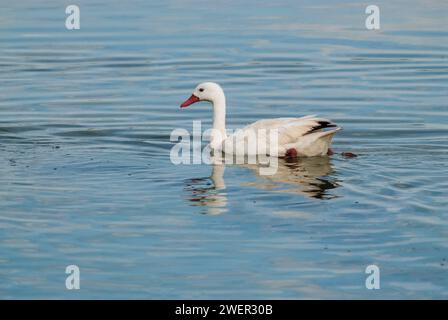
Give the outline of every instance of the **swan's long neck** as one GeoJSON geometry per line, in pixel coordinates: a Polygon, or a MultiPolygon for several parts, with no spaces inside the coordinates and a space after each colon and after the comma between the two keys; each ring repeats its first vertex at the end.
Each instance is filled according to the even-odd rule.
{"type": "Polygon", "coordinates": [[[227,139],[225,123],[226,119],[226,101],[223,93],[217,97],[213,102],[213,131],[217,131],[217,134],[212,133],[211,140],[211,147],[215,149],[220,147],[223,140],[227,139]]]}

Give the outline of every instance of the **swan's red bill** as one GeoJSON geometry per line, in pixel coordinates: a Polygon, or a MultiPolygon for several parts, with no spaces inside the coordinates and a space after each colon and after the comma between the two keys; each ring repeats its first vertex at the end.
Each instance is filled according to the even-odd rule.
{"type": "Polygon", "coordinates": [[[192,95],[185,101],[180,105],[181,108],[188,107],[190,105],[199,101],[199,98],[193,94],[194,95],[192,95]]]}

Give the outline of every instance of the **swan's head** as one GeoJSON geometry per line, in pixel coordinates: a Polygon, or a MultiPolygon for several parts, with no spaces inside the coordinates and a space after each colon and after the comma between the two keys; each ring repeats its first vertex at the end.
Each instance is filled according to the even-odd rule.
{"type": "Polygon", "coordinates": [[[186,101],[181,104],[181,109],[199,101],[208,101],[214,103],[220,99],[224,99],[224,93],[222,89],[218,84],[211,82],[205,82],[198,85],[193,92],[193,94],[186,101]]]}

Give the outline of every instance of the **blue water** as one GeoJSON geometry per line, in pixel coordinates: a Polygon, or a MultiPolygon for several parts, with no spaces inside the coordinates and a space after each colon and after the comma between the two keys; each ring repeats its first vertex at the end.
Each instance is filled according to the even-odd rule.
{"type": "Polygon", "coordinates": [[[448,3],[444,1],[375,1],[381,10],[381,29],[375,32],[364,28],[366,2],[358,1],[244,1],[76,1],[81,10],[81,30],[65,30],[65,8],[69,3],[57,1],[1,1],[0,22],[0,298],[268,298],[283,299],[320,298],[418,299],[448,298],[448,167],[448,34],[447,29],[448,3]],[[228,99],[228,126],[234,129],[261,118],[317,114],[331,119],[345,129],[334,138],[335,156],[280,162],[278,174],[267,178],[250,166],[173,165],[169,159],[171,130],[178,128],[192,129],[192,120],[203,120],[204,127],[211,127],[211,108],[201,103],[180,112],[178,105],[189,96],[196,84],[207,79],[222,84],[228,99]],[[367,290],[365,268],[373,263],[381,269],[381,290],[367,290]],[[67,290],[65,268],[74,263],[81,271],[81,290],[67,290]],[[357,158],[342,157],[344,150],[358,154],[357,158]]]}

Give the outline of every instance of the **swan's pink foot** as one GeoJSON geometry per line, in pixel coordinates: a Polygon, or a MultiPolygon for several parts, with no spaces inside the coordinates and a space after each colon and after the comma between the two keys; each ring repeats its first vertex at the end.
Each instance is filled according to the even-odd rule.
{"type": "Polygon", "coordinates": [[[293,148],[291,148],[287,150],[285,154],[285,157],[290,158],[296,158],[298,155],[297,150],[293,148]]]}
{"type": "Polygon", "coordinates": [[[342,152],[342,155],[345,157],[352,158],[357,157],[357,155],[351,152],[342,152]]]}
{"type": "Polygon", "coordinates": [[[330,156],[334,154],[335,153],[331,150],[333,149],[328,148],[327,155],[330,156]]]}

